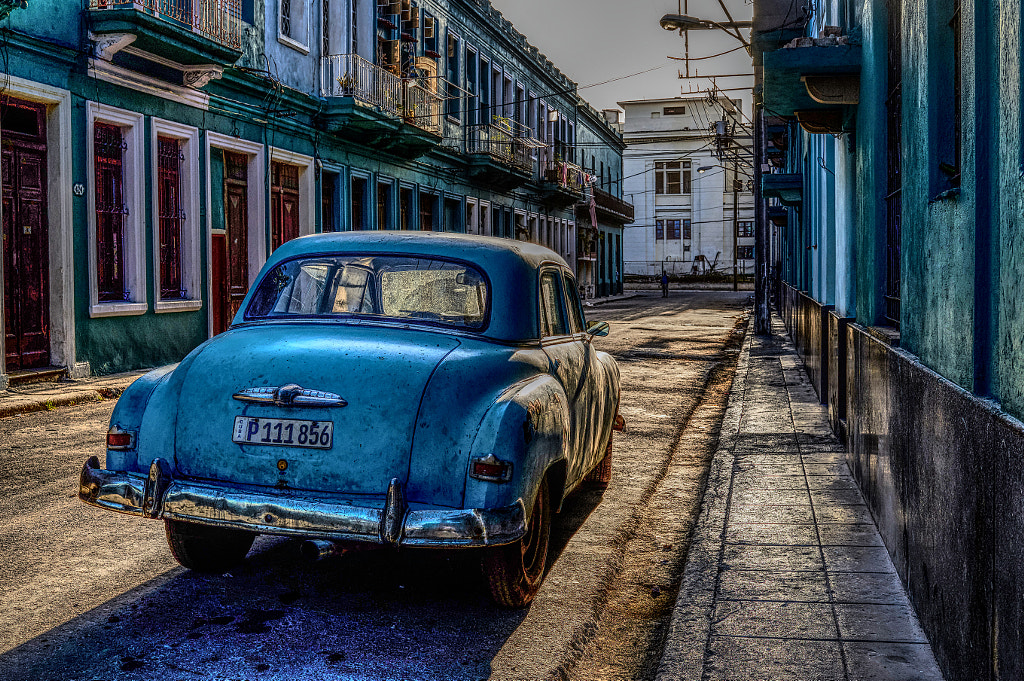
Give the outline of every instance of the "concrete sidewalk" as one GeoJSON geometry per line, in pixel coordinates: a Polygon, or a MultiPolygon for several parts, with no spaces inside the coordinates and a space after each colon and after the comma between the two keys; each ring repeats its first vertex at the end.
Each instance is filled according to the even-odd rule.
{"type": "Polygon", "coordinates": [[[59,407],[116,398],[136,379],[150,370],[143,370],[83,379],[35,383],[0,391],[0,418],[16,414],[47,410],[59,407]]]}
{"type": "Polygon", "coordinates": [[[659,681],[821,680],[892,681],[942,680],[932,652],[845,460],[844,449],[834,435],[783,326],[775,317],[772,337],[748,336],[738,366],[723,427],[657,677],[659,681]]]}

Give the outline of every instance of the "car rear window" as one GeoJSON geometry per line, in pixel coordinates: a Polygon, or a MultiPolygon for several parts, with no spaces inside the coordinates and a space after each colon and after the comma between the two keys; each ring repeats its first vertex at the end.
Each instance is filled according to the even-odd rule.
{"type": "Polygon", "coordinates": [[[332,255],[303,257],[287,261],[270,271],[258,285],[245,314],[246,320],[304,317],[308,318],[373,317],[401,320],[414,320],[478,330],[486,327],[489,296],[487,280],[479,270],[468,264],[436,258],[397,256],[332,255]]]}

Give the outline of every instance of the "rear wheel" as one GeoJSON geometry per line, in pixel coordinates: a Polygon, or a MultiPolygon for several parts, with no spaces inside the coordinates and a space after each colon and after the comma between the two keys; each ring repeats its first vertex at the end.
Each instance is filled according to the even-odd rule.
{"type": "Polygon", "coordinates": [[[198,572],[220,574],[239,564],[245,557],[252,545],[256,534],[243,531],[172,520],[165,520],[165,528],[168,544],[173,556],[182,566],[198,572]]]}
{"type": "Polygon", "coordinates": [[[482,561],[482,566],[489,585],[493,600],[500,605],[511,608],[525,607],[533,600],[544,577],[550,535],[551,509],[547,480],[543,479],[539,488],[529,518],[526,534],[518,542],[486,550],[482,561]]]}
{"type": "Polygon", "coordinates": [[[610,483],[612,478],[612,458],[613,440],[614,433],[610,433],[604,456],[597,466],[588,473],[584,480],[587,483],[593,488],[598,489],[606,489],[610,483]]]}

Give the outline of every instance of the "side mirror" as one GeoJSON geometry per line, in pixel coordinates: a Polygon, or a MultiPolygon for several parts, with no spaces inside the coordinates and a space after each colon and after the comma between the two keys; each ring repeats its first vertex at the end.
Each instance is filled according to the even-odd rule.
{"type": "Polygon", "coordinates": [[[592,337],[601,337],[609,335],[610,328],[609,323],[602,321],[589,322],[587,326],[587,333],[592,337]]]}

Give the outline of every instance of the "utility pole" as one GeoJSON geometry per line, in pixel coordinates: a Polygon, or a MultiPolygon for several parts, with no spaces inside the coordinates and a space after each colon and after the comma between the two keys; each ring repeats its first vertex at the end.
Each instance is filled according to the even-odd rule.
{"type": "Polygon", "coordinates": [[[738,195],[739,191],[738,168],[739,161],[736,155],[733,161],[733,176],[732,180],[733,186],[733,216],[732,225],[734,270],[733,283],[733,290],[738,291],[738,221],[738,195]]]}

